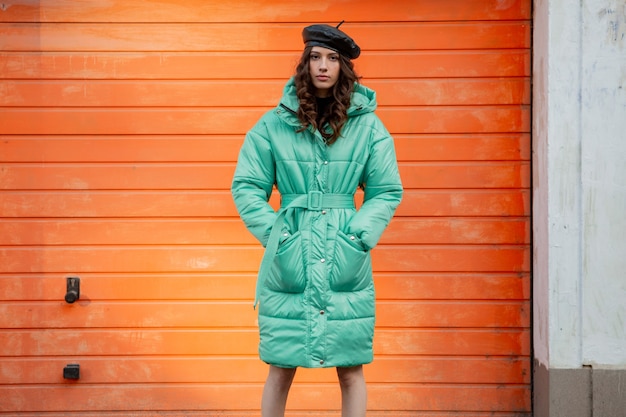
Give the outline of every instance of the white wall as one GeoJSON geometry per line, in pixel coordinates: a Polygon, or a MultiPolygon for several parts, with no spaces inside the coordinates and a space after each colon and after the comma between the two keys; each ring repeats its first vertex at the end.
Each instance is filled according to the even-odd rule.
{"type": "Polygon", "coordinates": [[[533,100],[532,104],[533,112],[532,129],[533,189],[533,341],[535,358],[547,367],[549,363],[549,273],[548,250],[549,235],[548,230],[548,149],[547,145],[549,109],[548,94],[549,53],[548,18],[548,0],[537,0],[534,5],[533,28],[533,100]]]}
{"type": "Polygon", "coordinates": [[[582,50],[581,120],[582,158],[581,162],[583,227],[582,234],[583,255],[581,261],[583,277],[582,311],[583,345],[583,363],[599,366],[626,366],[626,0],[601,1],[583,1],[582,50]]]}
{"type": "Polygon", "coordinates": [[[626,6],[623,0],[589,0],[578,2],[563,0],[536,0],[534,8],[533,172],[534,288],[534,339],[535,357],[549,368],[578,368],[584,364],[612,367],[626,367],[626,93],[626,6]]]}

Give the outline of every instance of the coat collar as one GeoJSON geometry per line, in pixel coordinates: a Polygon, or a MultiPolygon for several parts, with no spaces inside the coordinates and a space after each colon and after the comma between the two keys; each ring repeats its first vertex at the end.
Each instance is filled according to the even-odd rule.
{"type": "MultiPolygon", "coordinates": [[[[294,77],[291,77],[283,89],[283,95],[276,109],[276,113],[287,123],[294,126],[300,126],[300,122],[297,116],[297,110],[299,106],[298,98],[296,94],[295,81],[294,77]]],[[[352,94],[350,106],[348,110],[348,118],[375,111],[377,107],[376,95],[375,91],[356,82],[352,94]]]]}

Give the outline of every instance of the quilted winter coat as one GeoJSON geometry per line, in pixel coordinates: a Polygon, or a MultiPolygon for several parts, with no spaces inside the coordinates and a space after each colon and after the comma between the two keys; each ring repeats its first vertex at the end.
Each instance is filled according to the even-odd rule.
{"type": "Polygon", "coordinates": [[[403,192],[392,138],[374,112],[376,105],[375,91],[356,83],[348,114],[349,118],[336,142],[328,147],[318,131],[307,130],[297,133],[301,126],[296,114],[298,104],[293,77],[285,86],[283,98],[278,106],[264,115],[248,133],[240,152],[231,190],[240,216],[251,233],[266,247],[257,282],[257,299],[259,303],[260,358],[267,363],[281,367],[347,367],[371,362],[375,315],[375,299],[370,250],[375,247],[401,200],[403,192]],[[281,196],[281,209],[276,213],[267,202],[275,185],[281,196]],[[358,187],[364,188],[364,201],[358,212],[354,205],[354,194],[358,187]]]}

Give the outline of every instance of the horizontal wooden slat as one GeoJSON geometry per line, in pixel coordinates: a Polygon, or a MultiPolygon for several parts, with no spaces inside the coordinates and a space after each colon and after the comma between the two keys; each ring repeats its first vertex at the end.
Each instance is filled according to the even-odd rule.
{"type": "MultiPolygon", "coordinates": [[[[15,23],[0,25],[0,50],[9,51],[187,51],[296,51],[304,48],[301,34],[304,24],[211,24],[205,23],[191,25],[187,24],[159,23],[142,24],[128,23],[60,23],[33,25],[15,23]]],[[[348,23],[345,30],[358,42],[363,52],[374,49],[396,50],[425,49],[483,49],[528,48],[530,44],[530,25],[528,21],[496,22],[396,23],[392,24],[380,23],[370,24],[348,23]]]]}
{"type": "MultiPolygon", "coordinates": [[[[56,218],[79,217],[205,217],[238,216],[229,191],[155,191],[151,192],[145,191],[68,191],[46,192],[18,192],[4,191],[0,203],[0,217],[52,217],[56,218]]],[[[396,212],[397,216],[520,216],[530,215],[530,190],[512,190],[406,190],[402,202],[396,212]]],[[[270,201],[276,210],[279,205],[275,194],[270,201]]]]}
{"type": "MultiPolygon", "coordinates": [[[[0,306],[0,328],[9,329],[56,328],[180,328],[188,327],[209,328],[227,328],[232,329],[254,327],[256,322],[256,313],[249,302],[178,301],[158,302],[91,302],[87,293],[76,303],[69,305],[63,301],[30,303],[6,303],[0,306]]],[[[404,301],[384,302],[377,303],[377,313],[376,324],[381,328],[413,328],[446,327],[458,328],[529,327],[529,307],[526,302],[510,301],[491,302],[425,301],[404,301]]],[[[333,313],[330,309],[325,316],[328,320],[333,320],[333,313]]]]}
{"type": "MultiPolygon", "coordinates": [[[[20,136],[0,135],[0,159],[4,162],[134,162],[232,162],[236,161],[243,139],[243,135],[159,135],[119,136],[20,136]]],[[[394,135],[397,157],[400,162],[410,161],[497,160],[530,160],[530,140],[528,132],[511,134],[424,135],[394,135]]]]}
{"type": "Polygon", "coordinates": [[[394,218],[382,236],[380,244],[482,244],[486,243],[515,244],[525,244],[530,242],[530,221],[526,219],[512,219],[508,220],[500,218],[496,219],[448,218],[414,218],[410,219],[400,218],[394,218]]]}
{"type": "MultiPolygon", "coordinates": [[[[196,109],[164,108],[140,109],[131,108],[123,109],[80,109],[76,108],[56,109],[9,108],[0,113],[0,124],[6,134],[52,134],[56,135],[69,134],[219,134],[245,134],[269,108],[245,108],[236,110],[224,108],[196,109]]],[[[527,106],[478,107],[388,107],[379,109],[377,113],[392,134],[405,133],[450,133],[479,132],[490,133],[528,132],[530,127],[530,112],[527,106]]]]}
{"type": "Polygon", "coordinates": [[[402,202],[395,214],[399,216],[447,216],[478,215],[513,216],[530,214],[530,194],[527,190],[495,191],[491,193],[485,193],[483,189],[470,191],[460,190],[451,193],[447,190],[435,191],[423,190],[425,191],[405,192],[402,202]]]}
{"type": "Polygon", "coordinates": [[[1,189],[37,189],[41,190],[50,189],[90,189],[149,190],[161,189],[165,190],[204,189],[230,189],[235,168],[234,164],[203,164],[193,163],[180,165],[168,164],[150,164],[146,165],[134,164],[118,164],[88,165],[84,164],[58,165],[50,164],[30,166],[26,165],[4,165],[0,177],[2,181],[1,189]]]}
{"type": "MultiPolygon", "coordinates": [[[[188,52],[170,53],[129,52],[75,53],[24,53],[0,52],[0,79],[76,79],[80,80],[91,79],[119,80],[124,79],[146,79],[150,80],[171,79],[219,79],[226,80],[249,79],[271,79],[284,81],[294,73],[300,53],[242,53],[215,52],[197,53],[188,52]]],[[[526,77],[531,75],[530,61],[531,57],[528,50],[474,50],[453,52],[425,51],[369,52],[355,61],[356,72],[368,79],[373,78],[458,77],[526,77]]]]}
{"type": "MultiPolygon", "coordinates": [[[[221,384],[191,385],[183,384],[161,385],[118,385],[114,390],[107,386],[85,386],[78,384],[65,386],[0,388],[0,407],[30,411],[60,411],[69,409],[90,411],[115,409],[134,410],[201,410],[205,409],[222,410],[256,410],[261,397],[262,384],[247,385],[221,384]]],[[[385,410],[395,407],[405,410],[454,410],[458,409],[484,411],[530,411],[530,395],[526,386],[505,385],[460,386],[405,384],[369,384],[368,389],[368,400],[376,409],[385,410]]],[[[340,394],[336,384],[315,385],[299,384],[293,386],[290,392],[290,399],[306,410],[337,410],[340,406],[340,394]]]]}
{"type": "Polygon", "coordinates": [[[404,187],[409,189],[450,188],[526,188],[530,186],[530,164],[526,162],[511,162],[474,162],[470,163],[456,162],[408,163],[400,164],[400,173],[404,187]]]}
{"type": "MultiPolygon", "coordinates": [[[[195,107],[205,107],[209,106],[220,107],[246,106],[247,107],[276,106],[280,100],[286,80],[268,80],[264,81],[252,80],[176,80],[109,81],[95,80],[24,81],[4,80],[0,83],[0,105],[16,107],[71,107],[75,106],[86,107],[195,107]],[[238,89],[232,88],[235,81],[238,89]]],[[[492,84],[497,88],[496,84],[511,84],[506,82],[500,83],[494,80],[492,84]]],[[[468,80],[465,84],[474,85],[468,80]]],[[[525,80],[514,78],[513,80],[525,80]]]]}
{"type": "MultiPolygon", "coordinates": [[[[163,383],[263,383],[267,373],[267,365],[255,357],[206,357],[104,357],[36,358],[30,359],[0,358],[0,365],[4,384],[56,384],[65,382],[60,371],[70,360],[81,365],[81,384],[138,383],[146,384],[163,383]]],[[[403,357],[393,358],[382,356],[364,368],[368,383],[423,383],[480,384],[498,383],[505,384],[526,384],[530,382],[530,360],[526,358],[507,358],[493,357],[488,359],[467,357],[403,357]]],[[[295,383],[336,383],[337,377],[335,369],[310,369],[302,368],[297,371],[295,383]]]]}
{"type": "Polygon", "coordinates": [[[447,0],[447,7],[442,7],[440,2],[415,2],[411,0],[401,0],[391,7],[386,3],[375,0],[355,0],[340,2],[325,0],[312,3],[306,0],[291,1],[247,0],[239,1],[236,5],[222,2],[187,1],[183,3],[173,1],[141,0],[97,2],[87,3],[78,8],[72,0],[42,0],[35,3],[23,0],[16,0],[6,4],[0,16],[0,21],[9,22],[166,22],[291,22],[296,21],[337,23],[349,16],[349,21],[411,21],[464,20],[510,20],[530,18],[530,0],[515,0],[504,3],[494,0],[447,0]]]}
{"type": "MultiPolygon", "coordinates": [[[[106,220],[81,220],[77,219],[57,220],[25,220],[21,221],[0,219],[0,245],[96,245],[129,244],[252,244],[259,242],[245,228],[244,223],[238,219],[206,219],[172,220],[165,219],[139,220],[112,219],[106,220]]],[[[471,218],[395,218],[391,222],[379,243],[384,244],[527,244],[530,240],[530,223],[527,219],[471,218]]]]}
{"type": "Polygon", "coordinates": [[[484,328],[497,327],[501,328],[514,327],[520,327],[527,328],[530,324],[530,307],[528,302],[509,302],[505,301],[493,302],[459,302],[451,301],[441,302],[437,301],[415,302],[409,302],[397,301],[381,301],[377,303],[376,312],[377,325],[381,328],[417,328],[440,327],[460,328],[467,327],[484,328]]]}
{"type": "MultiPolygon", "coordinates": [[[[4,164],[0,173],[0,189],[9,190],[187,190],[217,189],[230,190],[235,169],[235,163],[212,163],[156,164],[125,163],[111,164],[4,164]]],[[[527,188],[530,184],[530,162],[510,162],[451,162],[405,163],[400,165],[400,172],[404,187],[412,189],[446,188],[527,188]]]]}
{"type": "MultiPolygon", "coordinates": [[[[77,331],[70,329],[40,330],[0,330],[0,344],[2,356],[63,356],[69,359],[73,357],[112,355],[117,356],[138,355],[206,355],[208,351],[213,355],[237,356],[242,355],[258,355],[258,330],[193,330],[188,329],[158,330],[150,329],[108,330],[96,329],[77,331]]],[[[519,357],[519,355],[528,356],[530,352],[529,329],[435,329],[423,330],[409,329],[395,330],[377,329],[373,343],[376,356],[399,355],[442,355],[477,356],[483,358],[487,355],[519,357]]]]}
{"type": "Polygon", "coordinates": [[[236,210],[230,192],[223,191],[217,192],[204,191],[168,192],[147,192],[143,191],[129,192],[50,192],[46,193],[32,192],[3,192],[0,208],[0,217],[139,217],[148,216],[152,217],[207,216],[236,216],[236,210]]]}
{"type": "MultiPolygon", "coordinates": [[[[80,273],[83,296],[92,301],[105,300],[241,300],[252,301],[256,278],[256,273],[246,273],[220,274],[216,273],[184,274],[114,274],[80,273]]],[[[376,295],[379,300],[528,300],[530,296],[530,277],[528,273],[506,274],[489,274],[447,273],[431,274],[416,272],[409,273],[375,273],[376,295]]],[[[0,301],[56,301],[63,300],[66,289],[66,274],[44,274],[12,275],[0,275],[0,301]]]]}
{"type": "Polygon", "coordinates": [[[239,152],[244,139],[243,135],[191,135],[105,136],[18,136],[0,135],[0,159],[4,162],[139,162],[192,161],[235,162],[239,152]]]}
{"type": "Polygon", "coordinates": [[[418,273],[405,274],[381,273],[375,273],[376,293],[378,300],[393,299],[436,299],[441,300],[445,299],[452,300],[458,299],[503,300],[509,299],[526,300],[530,299],[530,275],[526,273],[519,273],[514,275],[506,274],[460,274],[456,273],[442,274],[418,273]]]}
{"type": "MultiPolygon", "coordinates": [[[[88,411],[70,412],[72,411],[56,412],[47,412],[45,417],[258,417],[258,411],[244,411],[240,410],[234,411],[219,411],[205,410],[203,411],[157,411],[159,412],[148,411],[110,412],[102,411],[92,412],[88,411]]],[[[474,411],[470,412],[462,411],[430,411],[427,417],[531,417],[531,412],[478,412],[474,411]]],[[[415,411],[388,411],[376,410],[372,411],[368,410],[367,413],[368,417],[415,417],[415,411]]],[[[315,412],[315,417],[335,417],[339,414],[337,410],[329,411],[319,410],[315,412]]],[[[293,410],[288,411],[290,417],[311,417],[311,411],[293,410]]],[[[41,413],[34,413],[26,412],[20,414],[20,417],[41,417],[41,413]]]]}
{"type": "Polygon", "coordinates": [[[530,80],[525,77],[516,77],[514,78],[499,78],[495,79],[485,78],[412,79],[394,80],[363,79],[362,84],[375,90],[378,103],[382,106],[409,105],[487,105],[510,104],[530,104],[530,80]]]}
{"type": "MultiPolygon", "coordinates": [[[[0,106],[25,107],[163,107],[223,107],[238,106],[245,107],[276,106],[282,95],[285,80],[253,81],[243,80],[237,81],[238,89],[233,89],[233,81],[208,81],[202,80],[184,81],[156,80],[132,81],[69,80],[63,81],[21,81],[5,80],[0,83],[0,106]]],[[[480,79],[444,79],[362,80],[362,84],[375,90],[379,106],[430,105],[485,105],[530,104],[530,81],[526,78],[516,78],[480,79]]]]}
{"type": "Polygon", "coordinates": [[[496,134],[434,135],[394,135],[397,157],[400,162],[409,161],[444,161],[463,160],[467,161],[478,160],[530,160],[530,135],[526,133],[517,133],[513,134],[496,134]]]}
{"type": "MultiPolygon", "coordinates": [[[[239,247],[196,246],[116,247],[39,247],[35,248],[13,247],[0,247],[0,273],[22,273],[47,272],[70,273],[96,272],[257,272],[262,255],[262,248],[258,245],[239,247]]],[[[459,272],[528,272],[530,267],[530,250],[524,246],[381,246],[372,252],[375,271],[398,272],[424,271],[459,272]]]]}

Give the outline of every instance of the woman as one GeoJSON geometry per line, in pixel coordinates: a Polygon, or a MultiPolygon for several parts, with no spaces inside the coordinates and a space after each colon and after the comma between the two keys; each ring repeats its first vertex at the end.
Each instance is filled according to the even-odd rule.
{"type": "Polygon", "coordinates": [[[262,400],[262,417],[283,416],[288,393],[297,367],[336,367],[342,394],[342,417],[366,416],[366,389],[362,365],[373,361],[372,348],[375,308],[370,251],[375,246],[401,200],[402,190],[392,138],[374,112],[376,107],[375,92],[358,83],[351,60],[359,57],[360,49],[352,39],[336,27],[325,25],[312,25],[303,30],[304,50],[294,76],[285,86],[283,98],[275,109],[265,114],[248,133],[241,149],[232,185],[232,193],[239,213],[246,226],[266,248],[259,272],[255,304],[259,303],[260,358],[270,365],[262,400]],[[281,209],[276,213],[268,203],[274,185],[281,194],[281,209]],[[354,194],[359,186],[364,189],[364,201],[359,211],[355,209],[354,194]]]}

